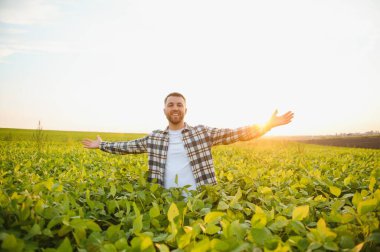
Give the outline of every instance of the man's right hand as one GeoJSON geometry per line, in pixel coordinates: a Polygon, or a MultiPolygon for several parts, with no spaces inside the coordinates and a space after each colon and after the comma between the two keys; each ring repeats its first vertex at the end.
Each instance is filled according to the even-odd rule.
{"type": "Polygon", "coordinates": [[[102,141],[102,140],[99,135],[97,135],[97,139],[95,140],[88,139],[84,139],[82,142],[84,148],[95,149],[99,148],[100,144],[102,141]]]}

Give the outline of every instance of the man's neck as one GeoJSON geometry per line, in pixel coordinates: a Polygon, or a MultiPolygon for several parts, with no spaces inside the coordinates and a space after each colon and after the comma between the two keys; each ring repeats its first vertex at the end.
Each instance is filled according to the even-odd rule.
{"type": "Polygon", "coordinates": [[[185,127],[185,123],[183,122],[181,123],[175,124],[169,123],[169,129],[172,130],[179,130],[184,128],[185,127]]]}

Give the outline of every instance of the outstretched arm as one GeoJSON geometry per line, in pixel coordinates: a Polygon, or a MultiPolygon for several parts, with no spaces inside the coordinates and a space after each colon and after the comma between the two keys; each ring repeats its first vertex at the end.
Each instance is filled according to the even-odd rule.
{"type": "Polygon", "coordinates": [[[238,129],[224,129],[212,128],[208,127],[206,128],[211,141],[211,145],[226,144],[230,144],[239,141],[245,141],[253,139],[259,137],[263,135],[271,129],[278,126],[283,125],[290,123],[293,117],[293,112],[289,111],[281,116],[277,116],[277,109],[265,125],[257,125],[257,124],[249,126],[237,128],[238,129]]]}
{"type": "Polygon", "coordinates": [[[99,149],[103,151],[115,154],[136,154],[143,153],[147,152],[147,142],[146,144],[147,137],[142,138],[129,141],[121,142],[105,142],[99,137],[98,135],[96,140],[86,139],[85,138],[82,142],[84,148],[95,149],[99,149]]]}

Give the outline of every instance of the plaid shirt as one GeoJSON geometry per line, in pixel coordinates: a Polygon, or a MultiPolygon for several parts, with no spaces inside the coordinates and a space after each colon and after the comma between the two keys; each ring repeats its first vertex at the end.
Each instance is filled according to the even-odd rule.
{"type": "MultiPolygon", "coordinates": [[[[216,179],[211,151],[212,146],[223,144],[224,145],[234,143],[238,141],[247,141],[262,135],[266,132],[256,125],[237,128],[238,129],[225,129],[211,128],[206,126],[200,125],[193,127],[186,124],[182,132],[183,140],[187,154],[189,158],[193,174],[198,187],[205,184],[216,184],[216,179]]],[[[157,130],[142,138],[130,141],[122,142],[101,142],[99,149],[103,151],[115,154],[133,154],[148,153],[149,172],[148,179],[151,182],[155,181],[164,186],[164,177],[169,141],[169,128],[165,130],[157,130]]]]}

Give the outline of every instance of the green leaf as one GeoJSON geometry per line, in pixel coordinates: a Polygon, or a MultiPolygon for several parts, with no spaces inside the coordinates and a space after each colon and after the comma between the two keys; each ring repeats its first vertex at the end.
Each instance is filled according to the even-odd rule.
{"type": "Polygon", "coordinates": [[[5,238],[2,243],[2,246],[0,246],[4,249],[12,250],[16,249],[17,245],[17,241],[16,237],[12,234],[7,234],[5,237],[5,238]]]}
{"type": "Polygon", "coordinates": [[[359,215],[363,215],[369,212],[371,212],[376,209],[377,205],[377,200],[375,199],[367,199],[369,200],[362,201],[358,203],[358,211],[359,215]]]}
{"type": "Polygon", "coordinates": [[[343,200],[338,200],[334,202],[331,206],[332,210],[337,211],[341,209],[345,204],[345,201],[343,200]]]}
{"type": "Polygon", "coordinates": [[[131,193],[134,191],[133,185],[129,183],[126,183],[125,186],[124,186],[127,191],[131,193]]]}
{"type": "Polygon", "coordinates": [[[345,186],[347,186],[351,183],[352,177],[350,174],[349,176],[345,178],[343,183],[344,183],[345,186]]]}
{"type": "Polygon", "coordinates": [[[200,209],[204,208],[204,202],[202,200],[196,199],[195,199],[192,205],[192,211],[202,210],[200,209]]]}
{"type": "Polygon", "coordinates": [[[119,207],[117,201],[115,200],[110,200],[105,204],[107,204],[108,212],[109,213],[111,214],[114,213],[116,208],[119,207]]]}
{"type": "Polygon", "coordinates": [[[116,194],[116,188],[114,184],[111,184],[110,193],[110,194],[113,198],[116,194]]]}
{"type": "Polygon", "coordinates": [[[75,228],[74,232],[73,233],[74,238],[77,244],[79,245],[81,242],[82,241],[86,239],[86,229],[84,228],[75,228]]]}
{"type": "Polygon", "coordinates": [[[320,248],[322,245],[320,242],[316,241],[312,242],[311,242],[308,247],[308,251],[310,251],[320,248]]]}
{"type": "Polygon", "coordinates": [[[240,188],[241,187],[239,187],[237,192],[233,198],[229,205],[232,206],[236,204],[237,202],[238,204],[238,202],[242,196],[242,192],[240,188]]]}
{"type": "Polygon", "coordinates": [[[134,234],[137,234],[141,232],[143,226],[142,221],[142,217],[144,216],[140,215],[136,217],[133,222],[133,230],[134,234]]]}
{"type": "Polygon", "coordinates": [[[376,244],[380,244],[380,232],[376,232],[374,233],[373,233],[369,236],[367,240],[370,242],[374,242],[376,244]]]}
{"type": "Polygon", "coordinates": [[[192,248],[191,252],[201,252],[208,251],[210,247],[210,245],[211,245],[209,240],[206,236],[206,238],[200,241],[195,244],[193,250],[192,248]]]}
{"type": "Polygon", "coordinates": [[[258,188],[259,193],[266,195],[268,194],[272,194],[272,189],[268,187],[264,186],[258,188]]]}
{"type": "Polygon", "coordinates": [[[207,225],[206,230],[205,228],[205,233],[209,234],[211,235],[216,233],[220,231],[221,229],[220,227],[213,225],[207,225]]]}
{"type": "Polygon", "coordinates": [[[72,247],[69,239],[66,237],[59,247],[57,248],[57,252],[72,252],[72,247]]]}
{"type": "Polygon", "coordinates": [[[106,236],[108,239],[112,239],[112,238],[120,229],[121,225],[120,224],[118,225],[110,225],[106,232],[106,236]]]}
{"type": "Polygon", "coordinates": [[[142,236],[141,239],[142,239],[140,245],[140,250],[143,251],[151,247],[153,247],[153,242],[151,238],[152,237],[146,236],[142,236]]]}
{"type": "Polygon", "coordinates": [[[97,232],[93,232],[89,235],[88,240],[88,242],[95,246],[101,246],[101,244],[102,244],[104,240],[104,236],[101,233],[97,232]]]}
{"type": "Polygon", "coordinates": [[[340,237],[339,242],[340,247],[344,249],[351,249],[355,246],[355,242],[353,238],[353,237],[345,235],[344,235],[340,237]]]}
{"type": "Polygon", "coordinates": [[[373,192],[376,181],[375,177],[371,176],[370,179],[369,188],[371,192],[373,192]]]}
{"type": "Polygon", "coordinates": [[[49,237],[53,237],[54,236],[50,229],[46,228],[42,231],[42,234],[49,237]]]}
{"type": "Polygon", "coordinates": [[[117,252],[117,250],[114,244],[104,244],[102,248],[101,247],[101,252],[117,252]]]}
{"type": "Polygon", "coordinates": [[[82,228],[87,229],[87,227],[86,220],[82,219],[74,219],[69,222],[67,221],[64,222],[67,223],[69,227],[70,226],[75,229],[82,228]]]}
{"type": "Polygon", "coordinates": [[[377,189],[374,193],[374,199],[375,197],[378,201],[379,203],[380,201],[380,189],[377,189]]]}
{"type": "Polygon", "coordinates": [[[288,241],[289,241],[290,244],[294,245],[301,251],[306,251],[309,245],[309,243],[307,239],[300,236],[291,236],[288,241]]]}
{"type": "Polygon", "coordinates": [[[152,185],[151,183],[150,190],[153,194],[159,187],[159,185],[155,183],[153,183],[152,185]]]}
{"type": "Polygon", "coordinates": [[[235,220],[229,225],[226,236],[227,235],[230,237],[234,237],[237,239],[244,239],[244,238],[246,235],[247,228],[248,228],[246,224],[243,224],[239,223],[239,220],[235,220]]]}
{"type": "Polygon", "coordinates": [[[54,184],[53,180],[54,179],[50,178],[48,180],[44,182],[45,187],[50,191],[51,191],[54,184]]]}
{"type": "Polygon", "coordinates": [[[156,242],[160,242],[165,240],[168,236],[168,234],[166,233],[162,233],[158,235],[153,238],[153,241],[156,242]]]}
{"type": "Polygon", "coordinates": [[[93,231],[99,232],[102,231],[98,224],[97,225],[94,221],[90,220],[87,220],[86,223],[87,228],[93,231]]]}
{"type": "Polygon", "coordinates": [[[208,213],[207,213],[204,219],[204,220],[206,224],[209,223],[213,222],[217,220],[220,220],[220,217],[224,216],[226,214],[222,212],[210,212],[208,213]]]}
{"type": "Polygon", "coordinates": [[[341,189],[337,187],[333,186],[329,186],[330,192],[337,197],[339,197],[341,193],[341,189]]]}
{"type": "Polygon", "coordinates": [[[178,216],[179,215],[179,211],[175,203],[174,202],[170,205],[167,215],[168,219],[171,223],[174,219],[174,218],[178,216]]]}
{"type": "Polygon", "coordinates": [[[324,243],[323,247],[328,250],[334,251],[338,251],[339,249],[338,245],[334,242],[330,241],[326,241],[328,242],[324,243]]]}
{"type": "Polygon", "coordinates": [[[231,173],[228,173],[226,177],[227,177],[228,181],[231,181],[229,182],[233,181],[234,177],[231,173]]]}
{"type": "Polygon", "coordinates": [[[305,234],[306,232],[306,230],[302,222],[296,220],[292,220],[290,223],[290,226],[292,230],[298,234],[305,234]]]}
{"type": "Polygon", "coordinates": [[[267,222],[267,218],[265,213],[255,213],[251,219],[251,226],[254,228],[264,228],[266,226],[267,222]]]}
{"type": "Polygon", "coordinates": [[[135,202],[133,202],[133,208],[136,215],[137,216],[141,215],[140,214],[140,210],[137,206],[135,202]]]}
{"type": "Polygon", "coordinates": [[[45,207],[44,205],[44,201],[40,199],[39,201],[38,199],[38,201],[34,208],[36,213],[40,215],[42,215],[45,207]]]}
{"type": "Polygon", "coordinates": [[[183,235],[178,239],[178,240],[177,244],[180,249],[181,247],[181,249],[186,247],[191,241],[192,234],[191,233],[187,233],[183,235]]]}
{"type": "Polygon", "coordinates": [[[277,237],[273,237],[265,241],[264,247],[267,249],[269,249],[271,251],[276,250],[277,247],[278,249],[280,242],[281,244],[281,239],[277,237]]]}
{"type": "Polygon", "coordinates": [[[158,243],[154,245],[159,249],[159,252],[170,252],[169,247],[164,244],[160,244],[158,243]]]}
{"type": "Polygon", "coordinates": [[[219,201],[217,208],[217,210],[225,210],[229,208],[229,206],[223,201],[219,201]]]}
{"type": "Polygon", "coordinates": [[[307,205],[302,205],[304,206],[299,206],[294,209],[292,213],[292,219],[294,220],[298,220],[300,221],[307,217],[308,217],[309,213],[309,206],[307,205]]]}
{"type": "Polygon", "coordinates": [[[344,223],[348,223],[354,220],[355,219],[354,215],[347,213],[343,214],[342,213],[341,219],[341,223],[346,224],[344,223]]]}
{"type": "Polygon", "coordinates": [[[37,235],[40,235],[41,234],[41,230],[39,225],[35,223],[31,229],[30,229],[28,233],[24,238],[26,240],[27,240],[37,235]]]}
{"type": "Polygon", "coordinates": [[[357,207],[360,201],[361,202],[363,200],[363,196],[358,192],[356,192],[353,197],[352,200],[353,205],[357,207]]]}
{"type": "Polygon", "coordinates": [[[318,233],[322,238],[325,241],[329,240],[330,241],[331,241],[336,238],[337,234],[336,233],[331,231],[327,226],[325,220],[322,218],[320,218],[317,223],[317,227],[318,233]]]}
{"type": "Polygon", "coordinates": [[[158,203],[153,203],[153,207],[149,210],[149,216],[152,218],[154,218],[160,215],[160,209],[158,205],[156,204],[158,203]]]}
{"type": "Polygon", "coordinates": [[[115,242],[115,247],[119,250],[127,249],[129,246],[128,247],[128,242],[126,238],[123,238],[119,239],[119,240],[115,242]]]}
{"type": "Polygon", "coordinates": [[[252,237],[255,243],[262,247],[264,246],[264,243],[272,237],[270,230],[266,228],[253,228],[251,231],[252,237]]]}
{"type": "Polygon", "coordinates": [[[216,250],[217,251],[228,251],[230,250],[229,243],[225,241],[218,239],[215,239],[211,240],[211,245],[210,243],[211,248],[216,250]]]}
{"type": "Polygon", "coordinates": [[[319,202],[325,202],[326,200],[326,199],[323,195],[319,195],[315,197],[314,200],[314,201],[319,202]]]}
{"type": "Polygon", "coordinates": [[[67,234],[72,231],[72,227],[64,225],[63,225],[59,231],[58,230],[58,235],[61,237],[65,236],[67,234]]]}
{"type": "Polygon", "coordinates": [[[271,231],[278,232],[282,230],[284,228],[289,224],[289,221],[286,217],[282,216],[277,216],[274,222],[269,225],[268,227],[271,231]]]}

